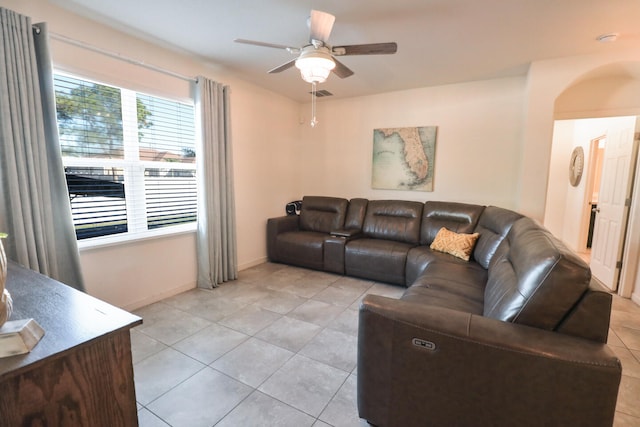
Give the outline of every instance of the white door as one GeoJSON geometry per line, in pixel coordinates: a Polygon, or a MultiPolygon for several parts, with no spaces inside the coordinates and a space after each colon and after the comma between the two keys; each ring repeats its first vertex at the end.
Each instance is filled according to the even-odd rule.
{"type": "Polygon", "coordinates": [[[603,167],[591,253],[591,269],[594,276],[613,291],[617,289],[623,245],[630,199],[632,174],[630,173],[635,157],[635,145],[634,141],[635,121],[621,125],[615,124],[608,129],[604,156],[603,167]]]}

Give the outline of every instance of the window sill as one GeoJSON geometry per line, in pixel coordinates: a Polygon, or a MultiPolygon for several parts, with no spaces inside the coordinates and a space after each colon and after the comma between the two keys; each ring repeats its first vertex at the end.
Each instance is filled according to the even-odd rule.
{"type": "Polygon", "coordinates": [[[131,233],[91,238],[77,241],[79,251],[82,252],[106,247],[123,245],[135,243],[147,240],[151,240],[175,236],[183,234],[188,234],[195,233],[197,228],[196,223],[191,223],[157,230],[147,231],[140,233],[131,233]]]}

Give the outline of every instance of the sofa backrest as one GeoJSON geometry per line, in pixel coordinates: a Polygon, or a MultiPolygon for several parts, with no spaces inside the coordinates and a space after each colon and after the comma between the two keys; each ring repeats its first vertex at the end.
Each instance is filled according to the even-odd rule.
{"type": "Polygon", "coordinates": [[[420,237],[420,245],[431,245],[439,230],[443,227],[451,231],[458,233],[473,233],[479,218],[485,207],[481,205],[468,204],[453,202],[429,201],[425,203],[423,210],[420,237]]]}
{"type": "Polygon", "coordinates": [[[304,196],[302,203],[300,217],[300,230],[322,232],[328,233],[334,230],[343,229],[348,203],[347,199],[321,196],[304,196]]]}
{"type": "Polygon", "coordinates": [[[488,269],[491,261],[498,247],[509,231],[516,220],[520,219],[522,215],[513,211],[493,206],[487,206],[481,214],[474,231],[480,234],[474,250],[473,256],[476,261],[486,269],[488,269]]]}
{"type": "Polygon", "coordinates": [[[527,217],[523,217],[515,222],[507,235],[498,248],[488,270],[488,279],[484,295],[484,316],[510,322],[523,324],[549,330],[555,330],[587,290],[591,279],[591,273],[587,264],[535,221],[527,217]]]}
{"type": "Polygon", "coordinates": [[[415,244],[419,244],[421,218],[423,207],[423,203],[411,201],[385,200],[373,200],[368,202],[363,228],[363,234],[367,237],[404,242],[415,244]]]}
{"type": "Polygon", "coordinates": [[[355,198],[350,200],[345,221],[344,228],[350,230],[356,229],[357,230],[362,230],[363,225],[368,203],[368,199],[359,198],[355,198]]]}

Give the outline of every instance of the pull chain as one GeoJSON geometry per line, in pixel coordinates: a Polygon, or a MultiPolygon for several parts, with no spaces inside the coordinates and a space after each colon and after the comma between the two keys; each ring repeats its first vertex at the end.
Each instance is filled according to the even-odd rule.
{"type": "Polygon", "coordinates": [[[312,113],[312,118],[310,124],[313,129],[318,123],[316,119],[316,81],[312,82],[312,89],[311,93],[312,101],[311,99],[312,113]]]}

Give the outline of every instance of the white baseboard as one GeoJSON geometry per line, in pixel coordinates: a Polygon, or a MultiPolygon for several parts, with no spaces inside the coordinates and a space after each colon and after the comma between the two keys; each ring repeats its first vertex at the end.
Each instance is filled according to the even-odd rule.
{"type": "Polygon", "coordinates": [[[640,306],[640,294],[636,292],[631,295],[631,299],[632,301],[640,306]]]}
{"type": "MultiPolygon", "coordinates": [[[[157,294],[151,295],[140,300],[133,302],[122,307],[121,308],[127,311],[132,311],[145,306],[162,300],[197,287],[197,283],[190,283],[174,288],[168,290],[157,294]]],[[[250,268],[267,262],[267,256],[248,262],[244,263],[238,266],[239,271],[245,270],[250,268]]]]}
{"type": "Polygon", "coordinates": [[[140,300],[128,304],[121,308],[127,311],[132,311],[145,306],[162,300],[186,291],[197,288],[197,284],[195,282],[193,283],[187,284],[174,288],[165,291],[160,293],[148,296],[140,300]]]}
{"type": "Polygon", "coordinates": [[[238,266],[238,270],[240,271],[265,263],[269,259],[265,256],[255,260],[241,264],[238,266]]]}

